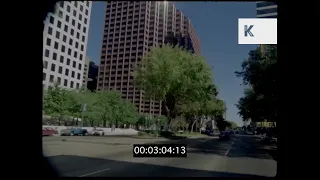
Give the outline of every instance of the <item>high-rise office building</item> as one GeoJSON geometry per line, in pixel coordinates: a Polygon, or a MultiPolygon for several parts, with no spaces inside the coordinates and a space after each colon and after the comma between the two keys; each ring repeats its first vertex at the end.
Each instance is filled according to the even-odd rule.
{"type": "Polygon", "coordinates": [[[121,91],[122,97],[133,102],[141,113],[146,113],[152,115],[157,115],[161,114],[161,102],[144,98],[144,93],[134,86],[132,73],[143,56],[153,47],[163,44],[168,33],[173,32],[174,34],[181,33],[181,35],[189,38],[189,44],[197,55],[201,53],[200,41],[189,19],[183,15],[183,13],[176,9],[173,4],[169,2],[143,1],[107,1],[106,6],[104,32],[101,52],[101,56],[98,80],[98,90],[111,90],[113,89],[121,91]]]}
{"type": "Polygon", "coordinates": [[[90,60],[89,59],[87,55],[85,58],[85,60],[83,74],[83,86],[86,87],[87,87],[87,84],[89,80],[90,82],[90,79],[88,79],[89,67],[90,60]]]}
{"type": "MultiPolygon", "coordinates": [[[[258,1],[256,2],[257,14],[257,18],[277,18],[277,4],[276,2],[258,1]]],[[[264,45],[260,45],[260,50],[262,54],[264,54],[266,50],[264,45]]]]}
{"type": "Polygon", "coordinates": [[[277,3],[275,2],[259,1],[256,2],[257,14],[257,18],[277,18],[277,3]]]}
{"type": "Polygon", "coordinates": [[[87,89],[91,90],[92,91],[96,91],[97,87],[97,82],[98,76],[99,66],[94,63],[93,61],[89,61],[88,79],[87,85],[87,89]]]}
{"type": "Polygon", "coordinates": [[[44,23],[45,24],[43,34],[43,87],[46,87],[54,82],[60,83],[61,87],[70,89],[79,88],[82,86],[83,80],[83,74],[87,47],[89,26],[92,3],[91,1],[60,1],[56,6],[55,13],[49,13],[44,23]]]}

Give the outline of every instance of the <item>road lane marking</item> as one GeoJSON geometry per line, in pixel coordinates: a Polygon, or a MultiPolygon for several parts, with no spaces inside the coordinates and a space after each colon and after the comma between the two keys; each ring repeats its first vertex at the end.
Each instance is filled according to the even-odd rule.
{"type": "Polygon", "coordinates": [[[200,142],[206,142],[212,139],[207,139],[205,140],[197,140],[200,142]]]}
{"type": "MultiPolygon", "coordinates": [[[[232,147],[232,146],[234,143],[234,141],[233,141],[230,146],[229,148],[224,155],[225,156],[227,156],[232,147]]],[[[235,139],[234,138],[234,140],[235,140],[235,139]]]]}
{"type": "Polygon", "coordinates": [[[84,177],[95,174],[106,171],[110,170],[110,168],[105,168],[107,169],[104,169],[90,173],[79,176],[80,177],[84,177]]]}
{"type": "Polygon", "coordinates": [[[224,155],[225,155],[226,157],[229,152],[231,148],[229,148],[224,155]]]}

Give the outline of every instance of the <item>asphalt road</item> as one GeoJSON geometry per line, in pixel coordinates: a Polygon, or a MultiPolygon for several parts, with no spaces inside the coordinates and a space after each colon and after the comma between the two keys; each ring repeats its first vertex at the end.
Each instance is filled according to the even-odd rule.
{"type": "Polygon", "coordinates": [[[132,144],[141,143],[148,143],[156,140],[145,140],[130,138],[114,138],[92,137],[68,137],[66,141],[56,138],[48,138],[44,140],[44,152],[53,166],[58,171],[61,176],[84,177],[129,177],[133,176],[138,177],[199,177],[274,177],[276,174],[277,163],[274,156],[275,150],[270,147],[263,146],[259,143],[259,139],[252,136],[236,135],[229,141],[219,141],[215,138],[209,138],[188,139],[172,141],[165,141],[159,138],[157,143],[185,143],[188,147],[188,158],[132,158],[132,144]]]}

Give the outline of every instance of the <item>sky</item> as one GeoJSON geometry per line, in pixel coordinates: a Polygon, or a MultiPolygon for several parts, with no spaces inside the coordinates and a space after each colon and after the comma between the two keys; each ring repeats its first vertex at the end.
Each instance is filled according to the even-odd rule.
{"type": "MultiPolygon", "coordinates": [[[[255,49],[258,45],[238,45],[238,18],[256,18],[256,2],[175,2],[176,8],[183,12],[185,16],[189,17],[201,42],[201,55],[205,57],[209,65],[213,68],[214,82],[218,88],[219,93],[218,97],[226,101],[227,109],[227,120],[235,121],[240,126],[243,124],[241,118],[238,114],[238,110],[235,105],[239,99],[243,94],[244,87],[242,85],[242,79],[235,76],[234,72],[240,70],[242,61],[248,57],[249,51],[255,49]]],[[[105,8],[105,2],[93,2],[89,32],[89,39],[87,51],[87,56],[98,65],[100,56],[105,8]]]]}

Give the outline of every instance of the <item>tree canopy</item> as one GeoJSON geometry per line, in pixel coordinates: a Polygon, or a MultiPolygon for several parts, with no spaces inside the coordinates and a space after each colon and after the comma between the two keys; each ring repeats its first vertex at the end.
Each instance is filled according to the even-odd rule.
{"type": "Polygon", "coordinates": [[[144,91],[147,98],[151,98],[155,100],[159,100],[163,102],[164,109],[166,116],[169,119],[168,124],[173,119],[180,115],[189,116],[214,115],[223,113],[225,111],[223,101],[217,100],[217,89],[213,82],[213,77],[211,68],[208,65],[203,57],[195,55],[177,46],[173,47],[169,45],[165,45],[161,47],[156,47],[146,54],[142,60],[140,65],[134,73],[135,84],[144,91]]]}
{"type": "Polygon", "coordinates": [[[243,119],[245,121],[250,120],[254,122],[261,121],[265,120],[275,122],[277,114],[277,104],[278,94],[276,89],[277,63],[277,45],[266,45],[265,52],[263,55],[258,47],[256,50],[254,50],[249,52],[249,56],[248,59],[244,60],[242,64],[242,71],[236,72],[237,76],[242,78],[244,83],[247,87],[242,98],[241,97],[236,105],[239,110],[239,114],[243,119]]]}
{"type": "Polygon", "coordinates": [[[83,123],[92,126],[96,126],[101,125],[105,127],[108,123],[117,125],[120,124],[134,124],[138,121],[138,117],[137,112],[135,106],[131,103],[121,98],[120,92],[114,91],[106,91],[92,92],[83,88],[79,90],[71,90],[63,89],[56,84],[46,89],[44,93],[44,114],[51,116],[57,116],[63,118],[69,117],[76,118],[83,118],[83,123]],[[82,113],[82,108],[85,103],[86,109],[82,113]]]}
{"type": "Polygon", "coordinates": [[[236,122],[232,121],[226,121],[230,124],[229,128],[232,129],[236,129],[238,126],[236,122]]]}

